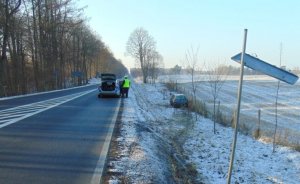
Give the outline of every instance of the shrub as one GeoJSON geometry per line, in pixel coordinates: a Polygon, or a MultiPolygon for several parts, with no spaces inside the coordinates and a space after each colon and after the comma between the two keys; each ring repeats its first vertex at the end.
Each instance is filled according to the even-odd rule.
{"type": "Polygon", "coordinates": [[[255,139],[259,139],[260,137],[260,130],[258,127],[253,133],[253,135],[252,135],[255,139]]]}

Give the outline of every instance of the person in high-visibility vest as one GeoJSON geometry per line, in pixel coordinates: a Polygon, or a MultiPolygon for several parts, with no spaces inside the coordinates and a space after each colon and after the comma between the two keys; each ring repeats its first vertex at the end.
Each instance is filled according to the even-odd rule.
{"type": "Polygon", "coordinates": [[[123,96],[125,93],[127,99],[128,97],[128,93],[130,86],[130,81],[127,76],[124,76],[124,79],[122,87],[123,89],[123,96]]]}

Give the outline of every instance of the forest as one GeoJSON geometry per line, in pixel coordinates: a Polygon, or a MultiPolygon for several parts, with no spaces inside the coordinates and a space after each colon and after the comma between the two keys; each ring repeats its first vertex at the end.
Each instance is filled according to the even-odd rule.
{"type": "Polygon", "coordinates": [[[0,0],[0,97],[32,93],[65,88],[86,84],[89,78],[95,77],[97,73],[106,72],[113,72],[122,75],[128,72],[120,60],[116,59],[110,49],[101,39],[100,35],[92,30],[88,24],[88,19],[84,14],[84,8],[78,8],[75,0],[0,0]]]}

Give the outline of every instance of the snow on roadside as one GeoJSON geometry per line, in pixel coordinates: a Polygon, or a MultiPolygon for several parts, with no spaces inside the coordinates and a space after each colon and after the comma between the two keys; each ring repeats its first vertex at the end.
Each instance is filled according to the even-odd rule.
{"type": "MultiPolygon", "coordinates": [[[[122,172],[123,177],[121,179],[111,178],[109,183],[120,183],[125,181],[125,183],[168,183],[171,174],[166,171],[168,171],[166,162],[159,156],[159,146],[155,140],[156,139],[151,130],[151,126],[146,125],[156,120],[154,115],[147,109],[152,103],[147,101],[147,95],[152,93],[147,90],[145,91],[140,91],[140,85],[133,84],[129,92],[129,97],[123,99],[124,106],[123,106],[121,134],[118,140],[119,149],[121,149],[121,153],[117,161],[111,161],[110,165],[113,165],[117,172],[122,172]]],[[[158,98],[154,94],[153,99],[158,98]]]]}
{"type": "Polygon", "coordinates": [[[90,80],[89,78],[88,84],[100,84],[100,81],[102,81],[98,78],[91,78],[90,80]]]}
{"type": "MultiPolygon", "coordinates": [[[[278,83],[276,79],[263,75],[245,75],[244,78],[242,99],[241,108],[241,126],[245,127],[244,130],[251,134],[257,129],[258,110],[261,110],[261,118],[260,135],[265,137],[272,138],[275,127],[275,116],[276,112],[275,107],[275,102],[278,83]]],[[[288,145],[298,145],[300,137],[300,123],[299,119],[300,101],[300,79],[295,85],[291,85],[283,83],[280,83],[277,112],[278,114],[277,141],[288,145]]],[[[220,91],[219,91],[217,99],[220,103],[220,110],[223,116],[227,118],[227,122],[229,125],[235,106],[236,108],[238,81],[238,76],[227,76],[225,81],[220,91]]],[[[200,80],[196,84],[197,90],[196,95],[198,100],[204,102],[209,112],[213,113],[213,96],[211,95],[212,89],[210,85],[206,80],[207,76],[203,75],[201,76],[195,76],[196,80],[200,80]]],[[[189,75],[176,75],[174,76],[164,76],[165,81],[175,81],[179,84],[177,86],[181,91],[190,92],[192,91],[191,79],[189,75]]]]}
{"type": "MultiPolygon", "coordinates": [[[[275,153],[272,153],[272,145],[258,141],[248,136],[239,134],[238,139],[232,179],[232,182],[245,183],[300,183],[300,153],[284,147],[279,147],[275,153]]],[[[218,134],[214,135],[212,126],[213,122],[208,119],[203,118],[198,121],[197,125],[191,134],[189,139],[184,146],[185,149],[190,155],[189,161],[195,164],[198,170],[206,179],[210,183],[226,183],[226,179],[228,170],[230,151],[233,133],[232,128],[229,128],[218,125],[217,130],[218,134]]]]}
{"type": "MultiPolygon", "coordinates": [[[[178,131],[181,127],[174,122],[174,109],[170,108],[167,95],[168,93],[160,83],[156,87],[148,84],[139,84],[135,83],[130,90],[128,99],[124,99],[121,134],[117,141],[120,146],[121,152],[117,160],[112,162],[116,169],[124,174],[127,183],[173,183],[167,162],[160,148],[162,142],[161,138],[167,138],[170,133],[178,131]]],[[[282,147],[277,147],[276,152],[272,154],[272,145],[256,140],[244,135],[240,134],[238,136],[237,148],[232,179],[232,183],[300,183],[300,153],[290,149],[282,147]]],[[[203,183],[226,183],[229,161],[233,130],[230,128],[217,125],[217,134],[213,135],[213,121],[201,117],[187,135],[187,139],[183,145],[184,154],[188,156],[188,162],[195,166],[203,183]]],[[[118,181],[111,179],[109,183],[120,183],[118,181]]]]}

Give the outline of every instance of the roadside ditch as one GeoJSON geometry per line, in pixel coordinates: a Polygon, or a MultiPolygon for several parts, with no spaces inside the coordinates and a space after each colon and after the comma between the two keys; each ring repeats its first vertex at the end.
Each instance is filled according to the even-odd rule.
{"type": "MultiPolygon", "coordinates": [[[[141,177],[144,184],[145,183],[160,183],[173,184],[183,183],[185,184],[200,183],[199,178],[201,178],[194,165],[187,163],[188,157],[185,153],[182,147],[189,135],[189,130],[192,130],[195,122],[191,114],[185,109],[175,109],[171,118],[161,120],[158,116],[155,120],[147,119],[147,116],[144,121],[132,121],[131,125],[136,135],[135,141],[124,143],[124,136],[129,136],[124,127],[124,121],[122,121],[122,117],[125,110],[123,99],[121,105],[116,124],[107,160],[107,166],[105,170],[102,183],[139,183],[141,177]],[[141,149],[150,149],[148,148],[143,148],[143,144],[141,143],[146,136],[155,145],[150,148],[154,155],[148,154],[149,157],[154,157],[152,162],[150,161],[151,164],[145,164],[141,165],[131,164],[131,158],[141,149]],[[164,171],[161,173],[162,177],[161,177],[154,173],[158,171],[152,171],[155,163],[163,164],[164,171]],[[146,172],[148,172],[149,176],[142,176],[146,172]]],[[[143,108],[139,102],[139,108],[143,108]]],[[[163,107],[167,109],[171,107],[163,107]]],[[[138,99],[143,101],[144,99],[138,99]]]]}

